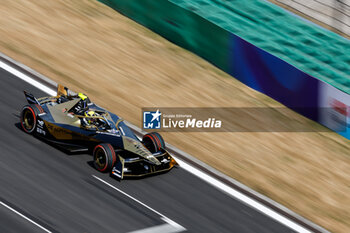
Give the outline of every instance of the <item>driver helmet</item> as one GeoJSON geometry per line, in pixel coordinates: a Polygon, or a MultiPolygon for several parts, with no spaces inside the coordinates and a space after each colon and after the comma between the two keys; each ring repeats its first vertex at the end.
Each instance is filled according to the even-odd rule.
{"type": "Polygon", "coordinates": [[[94,117],[98,116],[96,112],[91,110],[87,111],[85,111],[85,114],[84,114],[87,119],[87,122],[90,124],[94,123],[95,121],[96,123],[96,118],[92,118],[90,117],[94,117]]]}

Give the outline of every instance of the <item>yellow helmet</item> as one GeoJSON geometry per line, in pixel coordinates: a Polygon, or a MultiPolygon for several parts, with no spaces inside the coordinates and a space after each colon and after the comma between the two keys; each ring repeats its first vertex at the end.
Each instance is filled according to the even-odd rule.
{"type": "Polygon", "coordinates": [[[89,110],[91,111],[86,111],[84,115],[88,118],[87,120],[88,123],[90,124],[96,120],[92,118],[89,118],[90,117],[95,117],[98,115],[94,112],[96,111],[89,110]]]}

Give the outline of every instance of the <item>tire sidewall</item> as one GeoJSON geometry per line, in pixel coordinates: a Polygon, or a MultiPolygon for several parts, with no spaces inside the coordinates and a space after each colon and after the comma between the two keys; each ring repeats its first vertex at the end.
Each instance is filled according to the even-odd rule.
{"type": "Polygon", "coordinates": [[[165,149],[165,145],[164,141],[162,137],[159,133],[155,132],[151,132],[153,133],[149,133],[143,136],[143,143],[146,143],[147,140],[150,140],[153,146],[154,150],[154,151],[148,148],[149,149],[151,153],[155,153],[162,150],[163,149],[165,149]]]}
{"type": "Polygon", "coordinates": [[[37,124],[37,113],[36,115],[35,111],[32,106],[26,105],[28,106],[23,107],[21,114],[21,118],[20,119],[22,128],[25,132],[29,134],[33,134],[35,131],[37,124]],[[31,111],[32,114],[34,119],[33,125],[32,129],[28,130],[24,125],[25,124],[24,121],[24,112],[28,110],[31,111]]]}
{"type": "Polygon", "coordinates": [[[102,143],[104,144],[100,144],[96,145],[93,151],[93,162],[94,166],[98,171],[103,172],[107,172],[111,171],[116,161],[116,156],[115,152],[113,148],[110,144],[102,143]],[[104,154],[104,159],[105,157],[106,162],[105,166],[101,169],[97,164],[96,160],[97,152],[98,150],[102,150],[104,154]]]}
{"type": "Polygon", "coordinates": [[[156,136],[159,141],[161,146],[159,147],[165,149],[166,149],[165,142],[162,136],[157,132],[153,132],[152,134],[156,136]]]}

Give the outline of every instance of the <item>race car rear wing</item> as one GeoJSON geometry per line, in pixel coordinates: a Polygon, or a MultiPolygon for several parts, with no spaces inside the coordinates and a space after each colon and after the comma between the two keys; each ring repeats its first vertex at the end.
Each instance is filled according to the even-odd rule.
{"type": "Polygon", "coordinates": [[[34,95],[25,91],[24,90],[24,94],[29,104],[40,104],[38,100],[34,97],[34,95]]]}
{"type": "MultiPolygon", "coordinates": [[[[67,96],[69,94],[73,94],[68,88],[63,86],[64,85],[58,84],[57,89],[57,96],[56,96],[52,98],[56,98],[62,96],[62,95],[67,96]]],[[[34,96],[34,95],[25,91],[24,90],[24,94],[29,104],[40,104],[39,100],[48,98],[50,97],[45,97],[37,99],[34,96]]]]}

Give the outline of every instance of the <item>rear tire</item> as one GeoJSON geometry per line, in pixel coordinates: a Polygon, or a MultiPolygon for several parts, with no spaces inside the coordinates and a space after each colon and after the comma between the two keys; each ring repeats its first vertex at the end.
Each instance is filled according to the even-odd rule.
{"type": "Polygon", "coordinates": [[[27,133],[30,134],[34,134],[37,124],[37,115],[44,112],[41,106],[37,104],[31,104],[23,107],[20,118],[21,125],[23,130],[27,133]]]}
{"type": "Polygon", "coordinates": [[[154,132],[144,135],[142,141],[145,146],[151,153],[155,153],[160,151],[163,149],[165,149],[165,143],[162,137],[159,133],[155,132],[154,132]]]}
{"type": "Polygon", "coordinates": [[[116,155],[114,149],[112,145],[108,143],[103,143],[96,146],[93,151],[93,162],[96,169],[101,172],[107,172],[111,171],[116,161],[116,155]]]}

